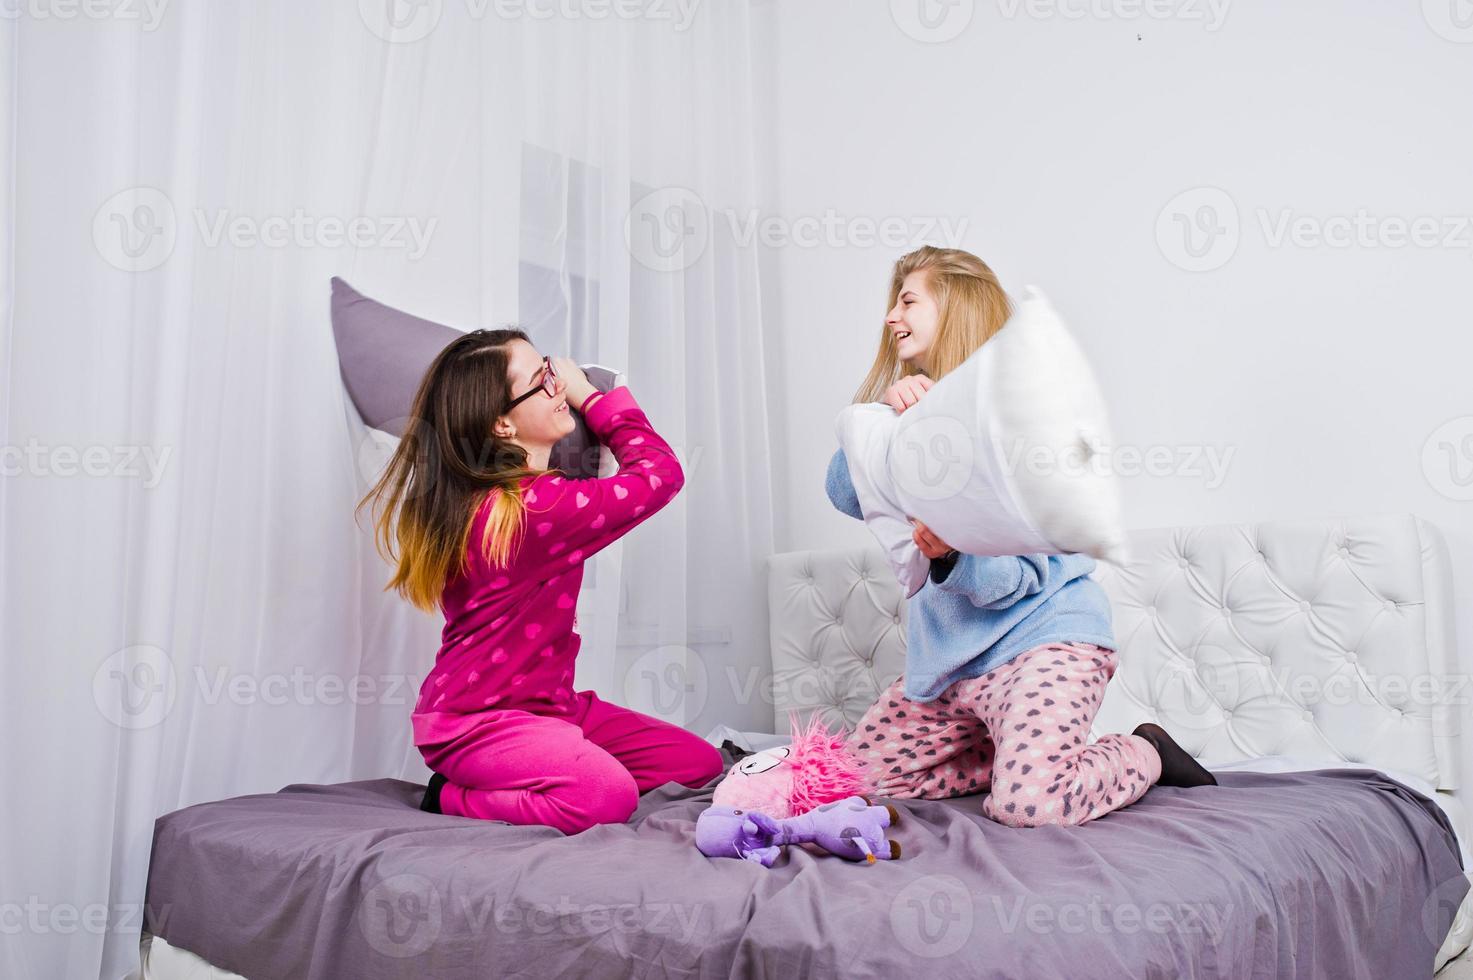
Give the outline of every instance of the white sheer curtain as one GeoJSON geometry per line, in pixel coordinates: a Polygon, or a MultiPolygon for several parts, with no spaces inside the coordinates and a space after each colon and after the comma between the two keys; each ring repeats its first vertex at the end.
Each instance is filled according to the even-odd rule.
{"type": "Polygon", "coordinates": [[[438,643],[439,623],[381,592],[388,573],[351,513],[381,457],[343,395],[326,314],[331,274],[390,304],[465,327],[523,323],[543,348],[624,369],[635,394],[686,461],[687,491],[592,570],[580,613],[586,645],[577,680],[612,699],[704,732],[719,721],[752,730],[772,721],[759,679],[767,657],[761,561],[771,549],[770,489],[756,256],[731,230],[754,206],[747,3],[495,3],[467,0],[176,2],[172,4],[14,5],[0,21],[0,352],[5,359],[0,497],[0,777],[5,785],[0,846],[0,976],[119,977],[134,969],[153,819],[178,807],[298,783],[424,776],[407,718],[438,643]]]}

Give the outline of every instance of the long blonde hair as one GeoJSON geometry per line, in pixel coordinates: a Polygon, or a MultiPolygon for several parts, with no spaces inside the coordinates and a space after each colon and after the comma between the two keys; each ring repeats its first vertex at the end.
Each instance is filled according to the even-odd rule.
{"type": "MultiPolygon", "coordinates": [[[[936,299],[938,310],[937,331],[926,359],[926,374],[935,381],[956,368],[1002,328],[1012,314],[1012,305],[991,268],[978,257],[964,250],[924,246],[901,257],[894,266],[887,310],[894,308],[907,275],[923,270],[928,287],[936,299]]],[[[900,361],[892,329],[882,322],[881,344],[872,367],[855,395],[855,402],[879,402],[888,388],[904,376],[921,372],[900,361]]]]}
{"type": "Polygon", "coordinates": [[[436,611],[450,577],[467,566],[470,530],[477,511],[489,492],[495,498],[479,546],[488,563],[505,564],[521,535],[526,507],[521,494],[521,480],[545,471],[529,468],[527,450],[494,434],[493,425],[506,411],[512,397],[507,346],[514,340],[528,340],[520,329],[475,330],[449,343],[429,367],[414,398],[406,431],[379,480],[354,510],[374,502],[375,541],[378,552],[398,568],[385,590],[393,589],[422,610],[436,611]]]}

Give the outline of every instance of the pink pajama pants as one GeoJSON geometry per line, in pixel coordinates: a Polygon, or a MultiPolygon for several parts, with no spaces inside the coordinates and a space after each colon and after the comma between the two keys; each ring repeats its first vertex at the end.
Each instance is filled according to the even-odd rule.
{"type": "Polygon", "coordinates": [[[485,711],[486,723],[449,743],[419,746],[428,766],[448,779],[439,796],[442,813],[511,823],[548,825],[570,835],[602,823],[623,823],[634,813],[640,794],[671,781],[699,789],[724,770],[720,751],[688,730],[604,701],[590,691],[577,691],[570,714],[553,716],[512,709],[485,711]]]}
{"type": "Polygon", "coordinates": [[[1137,801],[1160,777],[1160,758],[1150,743],[1135,735],[1105,735],[1089,746],[1084,741],[1118,662],[1115,650],[1084,643],[1053,643],[1034,648],[984,676],[955,682],[934,701],[921,703],[905,699],[903,675],[882,693],[849,737],[848,746],[868,764],[876,796],[937,799],[991,790],[981,805],[986,816],[1008,826],[1077,825],[1137,801]]]}

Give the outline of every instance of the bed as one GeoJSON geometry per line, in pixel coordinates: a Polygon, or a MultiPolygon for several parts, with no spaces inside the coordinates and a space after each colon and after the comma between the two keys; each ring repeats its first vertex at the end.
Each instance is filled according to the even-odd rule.
{"type": "MultiPolygon", "coordinates": [[[[193,806],[158,819],[148,885],[145,978],[608,976],[746,977],[930,975],[984,977],[1426,977],[1469,945],[1467,819],[1457,795],[1458,675],[1445,547],[1432,525],[1404,515],[1323,521],[1164,529],[1133,533],[1130,564],[1097,573],[1111,595],[1122,662],[1096,721],[1097,734],[1157,719],[1218,775],[1220,786],[1185,790],[1155,787],[1137,804],[1079,828],[1008,829],[981,816],[978,796],[936,801],[897,800],[902,859],[866,867],[791,846],[773,868],[703,857],[692,847],[693,823],[712,793],[671,784],[645,794],[630,822],[566,838],[551,830],[424,814],[416,809],[421,787],[395,779],[310,787],[193,806]]],[[[877,549],[778,554],[768,563],[775,718],[816,713],[834,725],[852,725],[903,665],[903,600],[877,549]]],[[[782,742],[781,735],[717,732],[734,753],[782,742]]]]}

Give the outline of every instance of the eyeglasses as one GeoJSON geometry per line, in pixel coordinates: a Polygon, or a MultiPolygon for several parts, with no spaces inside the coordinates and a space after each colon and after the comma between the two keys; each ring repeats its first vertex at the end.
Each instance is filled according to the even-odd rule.
{"type": "Polygon", "coordinates": [[[524,401],[540,391],[552,399],[557,393],[557,377],[552,366],[550,356],[545,356],[543,360],[544,366],[542,378],[539,384],[511,401],[506,408],[508,412],[524,401]]]}

